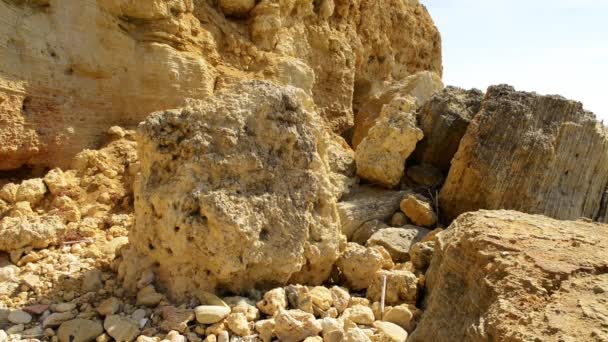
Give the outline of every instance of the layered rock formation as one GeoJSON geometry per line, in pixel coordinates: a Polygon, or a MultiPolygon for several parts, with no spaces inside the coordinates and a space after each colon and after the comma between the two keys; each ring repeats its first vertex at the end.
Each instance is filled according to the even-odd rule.
{"type": "Polygon", "coordinates": [[[440,206],[443,215],[450,220],[462,213],[482,209],[511,209],[541,214],[560,219],[575,219],[581,217],[595,218],[599,215],[602,198],[608,182],[608,131],[591,113],[583,110],[581,103],[564,99],[558,96],[541,96],[534,93],[519,92],[508,86],[495,86],[489,88],[480,111],[471,122],[461,142],[440,195],[440,206]]]}
{"type": "Polygon", "coordinates": [[[511,211],[480,211],[462,215],[446,230],[438,235],[432,263],[426,275],[426,295],[423,316],[417,328],[411,337],[410,341],[494,341],[498,340],[519,341],[537,340],[548,341],[605,341],[608,337],[608,225],[578,221],[559,221],[541,216],[529,215],[511,211]]]}
{"type": "MultiPolygon", "coordinates": [[[[340,252],[342,241],[336,204],[337,194],[330,180],[327,153],[329,135],[323,129],[321,119],[314,111],[313,103],[304,92],[292,87],[278,87],[268,82],[250,81],[235,85],[234,89],[218,93],[211,100],[178,110],[156,113],[140,126],[139,152],[142,174],[135,188],[136,225],[129,234],[134,254],[139,254],[151,264],[155,262],[159,281],[178,299],[201,290],[213,291],[224,289],[237,292],[291,281],[309,284],[319,284],[327,279],[340,252]]],[[[142,272],[137,258],[131,258],[123,271],[127,282],[132,288],[142,272]]]]}
{"type": "Polygon", "coordinates": [[[113,125],[134,126],[153,111],[183,106],[187,98],[204,99],[242,79],[265,79],[302,88],[311,95],[327,125],[337,132],[347,129],[353,124],[353,102],[360,103],[395,80],[400,80],[418,71],[427,70],[441,74],[441,51],[439,35],[425,8],[416,1],[385,0],[372,2],[350,1],[214,1],[207,0],[93,1],[41,1],[1,1],[0,5],[3,21],[0,31],[5,40],[1,48],[0,76],[0,170],[16,169],[23,165],[60,166],[67,167],[74,155],[83,149],[98,146],[106,130],[113,125]]]}

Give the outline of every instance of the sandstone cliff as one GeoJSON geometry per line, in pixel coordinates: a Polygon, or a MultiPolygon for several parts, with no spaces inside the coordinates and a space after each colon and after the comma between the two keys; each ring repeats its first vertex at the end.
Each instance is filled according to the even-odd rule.
{"type": "Polygon", "coordinates": [[[241,79],[265,79],[302,88],[311,95],[327,125],[338,133],[353,125],[353,102],[360,103],[392,82],[424,69],[442,74],[440,37],[424,7],[417,2],[396,0],[364,1],[327,0],[319,1],[254,1],[169,0],[130,1],[124,0],[85,1],[45,0],[33,1],[7,0],[0,2],[0,35],[4,38],[0,51],[0,170],[16,169],[23,165],[68,166],[72,157],[82,149],[99,146],[105,131],[112,125],[135,126],[151,112],[182,106],[188,98],[203,99],[241,79]]]}

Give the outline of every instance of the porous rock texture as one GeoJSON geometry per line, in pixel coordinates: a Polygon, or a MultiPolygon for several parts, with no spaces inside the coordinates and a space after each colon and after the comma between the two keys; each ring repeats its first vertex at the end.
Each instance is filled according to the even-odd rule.
{"type": "Polygon", "coordinates": [[[602,197],[608,182],[608,131],[591,113],[584,110],[581,103],[564,99],[559,96],[543,96],[533,93],[515,91],[511,86],[502,85],[489,88],[480,110],[470,124],[461,142],[440,195],[439,201],[442,215],[451,220],[463,212],[485,209],[511,209],[536,214],[541,214],[560,219],[595,218],[599,215],[602,197]]]}
{"type": "Polygon", "coordinates": [[[420,71],[428,70],[442,75],[440,36],[426,10],[418,1],[386,0],[377,1],[311,0],[278,1],[228,0],[111,0],[105,1],[9,0],[0,2],[1,25],[0,35],[4,38],[0,53],[0,170],[16,169],[23,165],[57,166],[68,167],[72,157],[81,150],[98,146],[106,130],[113,125],[133,127],[151,112],[183,106],[187,99],[203,99],[211,97],[215,92],[243,79],[268,79],[280,84],[299,87],[311,95],[327,125],[336,132],[341,132],[353,125],[353,102],[364,103],[369,96],[383,90],[387,85],[420,71]]]}
{"type": "Polygon", "coordinates": [[[538,215],[531,215],[510,211],[482,211],[463,214],[446,230],[437,235],[434,255],[429,269],[426,274],[426,294],[423,317],[409,341],[605,341],[608,335],[608,225],[581,221],[560,221],[538,215]]]}
{"type": "Polygon", "coordinates": [[[219,93],[210,100],[177,110],[154,113],[140,127],[139,151],[142,174],[135,187],[135,208],[136,224],[129,234],[132,248],[121,271],[128,288],[134,289],[137,280],[146,265],[156,264],[157,280],[177,299],[203,291],[227,290],[238,292],[292,281],[307,284],[319,284],[327,279],[345,241],[341,235],[336,204],[338,194],[330,180],[327,156],[328,136],[312,102],[303,91],[293,87],[279,87],[266,81],[247,81],[235,85],[233,89],[219,93]]]}

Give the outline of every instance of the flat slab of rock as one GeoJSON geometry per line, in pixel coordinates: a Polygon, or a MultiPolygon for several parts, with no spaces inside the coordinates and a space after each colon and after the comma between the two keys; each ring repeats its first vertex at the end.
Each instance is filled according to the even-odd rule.
{"type": "Polygon", "coordinates": [[[420,322],[410,338],[411,341],[515,340],[526,341],[596,341],[606,337],[608,310],[608,225],[581,221],[560,221],[537,215],[531,215],[510,211],[482,211],[461,215],[449,228],[437,235],[437,243],[431,265],[426,274],[424,312],[420,322]]]}
{"type": "Polygon", "coordinates": [[[399,204],[401,200],[406,193],[405,191],[396,191],[368,186],[361,186],[355,190],[347,197],[338,203],[338,212],[340,216],[342,233],[346,235],[348,239],[352,238],[353,233],[366,222],[375,219],[385,221],[391,218],[394,213],[399,209],[399,204]]]}
{"type": "Polygon", "coordinates": [[[105,318],[103,326],[108,335],[115,339],[117,341],[125,341],[129,342],[135,340],[140,332],[139,327],[139,323],[128,317],[117,315],[110,315],[105,318]]]}
{"type": "Polygon", "coordinates": [[[87,342],[94,341],[97,337],[103,333],[103,328],[100,322],[84,319],[75,319],[62,323],[57,332],[58,337],[60,342],[87,342]]]}
{"type": "Polygon", "coordinates": [[[452,161],[450,170],[439,197],[440,213],[451,221],[461,213],[483,209],[510,209],[535,214],[540,214],[559,219],[576,219],[583,217],[595,219],[599,216],[602,198],[608,182],[608,131],[591,113],[584,110],[581,103],[556,96],[542,96],[535,93],[520,92],[509,86],[502,85],[489,88],[480,111],[471,122],[452,161]]]}
{"type": "Polygon", "coordinates": [[[404,262],[410,260],[409,251],[412,245],[421,240],[430,232],[430,230],[420,227],[409,225],[399,228],[388,228],[382,229],[372,235],[367,242],[367,246],[382,246],[387,250],[394,262],[404,262]]]}

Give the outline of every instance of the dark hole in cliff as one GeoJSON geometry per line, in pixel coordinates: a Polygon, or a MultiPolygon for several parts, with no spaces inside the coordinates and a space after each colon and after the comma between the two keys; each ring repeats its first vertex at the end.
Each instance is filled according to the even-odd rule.
{"type": "Polygon", "coordinates": [[[70,67],[66,69],[65,72],[66,75],[71,75],[75,72],[74,71],[72,67],[70,67]]]}
{"type": "Polygon", "coordinates": [[[269,232],[267,228],[262,228],[259,234],[259,240],[264,241],[268,241],[269,236],[269,232]]]}
{"type": "Polygon", "coordinates": [[[570,171],[565,171],[564,174],[566,176],[568,176],[569,172],[570,171]]]}
{"type": "Polygon", "coordinates": [[[187,239],[188,242],[191,243],[194,241],[194,237],[192,236],[188,236],[187,239]]]}
{"type": "Polygon", "coordinates": [[[149,250],[151,250],[151,251],[155,249],[154,245],[150,242],[148,245],[149,250]]]}
{"type": "Polygon", "coordinates": [[[180,227],[176,226],[175,228],[174,226],[174,230],[177,234],[180,230],[180,227]]]}
{"type": "Polygon", "coordinates": [[[173,255],[173,252],[171,248],[166,248],[166,252],[170,255],[173,255]]]}

